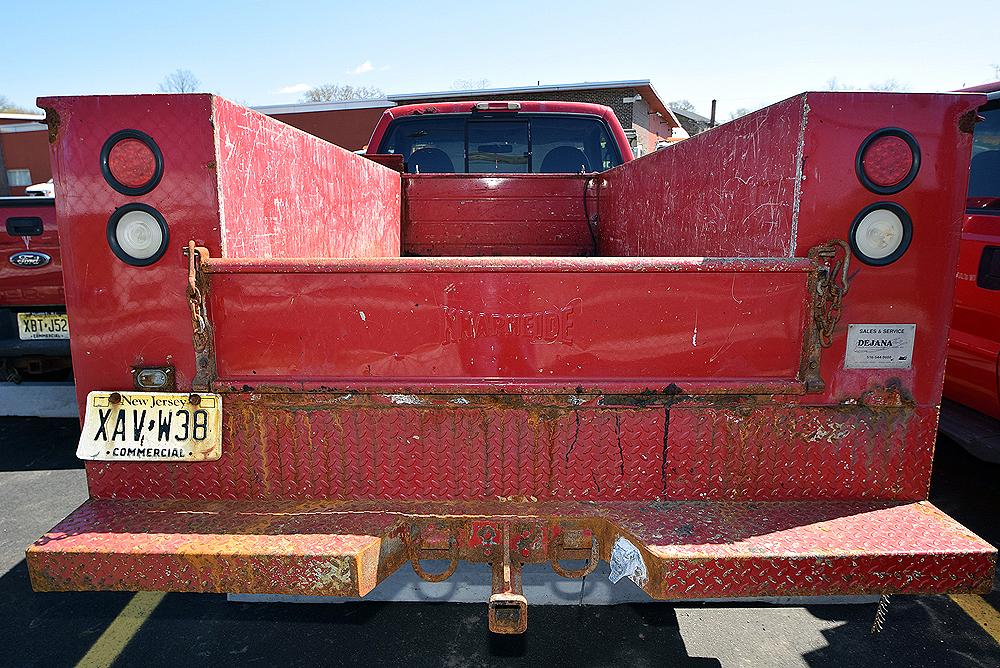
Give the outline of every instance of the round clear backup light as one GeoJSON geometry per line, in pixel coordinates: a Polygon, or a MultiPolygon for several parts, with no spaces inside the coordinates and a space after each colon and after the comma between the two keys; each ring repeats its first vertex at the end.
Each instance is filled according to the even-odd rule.
{"type": "Polygon", "coordinates": [[[912,222],[910,216],[900,205],[890,202],[879,202],[864,208],[854,219],[850,234],[850,245],[853,253],[860,261],[873,266],[883,266],[895,262],[906,252],[912,237],[912,222]]]}
{"type": "Polygon", "coordinates": [[[169,229],[163,217],[156,209],[142,203],[132,203],[121,207],[109,218],[107,229],[107,236],[110,247],[117,257],[128,264],[135,266],[148,266],[159,260],[165,252],[169,241],[169,229]]]}

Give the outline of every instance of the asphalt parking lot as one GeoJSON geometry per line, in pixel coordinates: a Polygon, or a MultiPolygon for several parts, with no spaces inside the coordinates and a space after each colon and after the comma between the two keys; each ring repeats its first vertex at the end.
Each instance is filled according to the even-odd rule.
{"type": "MultiPolygon", "coordinates": [[[[1000,590],[985,597],[987,604],[969,614],[952,599],[942,596],[893,598],[884,632],[870,636],[873,604],[785,606],[757,604],[629,604],[605,607],[577,606],[530,606],[528,634],[522,638],[491,638],[487,630],[485,604],[416,604],[367,602],[344,604],[232,603],[222,595],[99,593],[32,593],[23,556],[24,547],[86,498],[85,476],[73,453],[79,428],[75,419],[0,418],[0,591],[0,666],[118,665],[311,666],[332,664],[481,666],[502,664],[678,666],[1000,666],[1000,647],[987,629],[1000,638],[1000,628],[993,628],[1000,605],[1000,590]]],[[[940,507],[995,544],[1000,543],[1000,466],[979,463],[950,442],[939,443],[931,497],[940,507]]]]}

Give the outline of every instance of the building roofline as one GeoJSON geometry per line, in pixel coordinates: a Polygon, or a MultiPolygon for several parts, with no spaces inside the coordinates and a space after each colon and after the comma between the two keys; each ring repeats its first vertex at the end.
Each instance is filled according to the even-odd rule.
{"type": "Polygon", "coordinates": [[[547,93],[564,91],[625,88],[634,88],[648,91],[653,100],[646,100],[652,110],[670,118],[677,127],[681,124],[648,79],[623,80],[496,88],[437,91],[390,94],[385,97],[351,101],[305,102],[280,105],[265,105],[251,107],[256,111],[269,115],[292,114],[351,109],[380,108],[389,108],[401,103],[432,98],[475,98],[486,100],[495,95],[516,95],[520,93],[547,93]]]}
{"type": "Polygon", "coordinates": [[[652,87],[648,79],[642,80],[631,80],[596,82],[584,82],[563,84],[476,89],[437,91],[418,93],[392,94],[386,96],[388,100],[399,101],[421,99],[429,97],[486,97],[490,94],[495,95],[506,95],[527,92],[556,92],[568,90],[579,90],[636,87],[652,87]]]}
{"type": "Polygon", "coordinates": [[[671,108],[671,111],[676,115],[681,115],[696,121],[707,124],[711,122],[709,118],[703,116],[695,112],[691,111],[675,109],[671,108]]]}
{"type": "Polygon", "coordinates": [[[22,113],[0,112],[0,120],[12,120],[35,121],[40,121],[45,119],[44,114],[38,113],[22,113]]]}
{"type": "Polygon", "coordinates": [[[371,98],[373,99],[321,102],[305,102],[280,105],[266,105],[250,107],[256,111],[267,115],[316,112],[339,110],[376,108],[386,108],[395,106],[394,102],[385,98],[371,98]]]}
{"type": "Polygon", "coordinates": [[[44,131],[48,130],[48,126],[46,124],[39,122],[27,122],[4,125],[0,125],[0,133],[16,133],[23,132],[44,131]]]}

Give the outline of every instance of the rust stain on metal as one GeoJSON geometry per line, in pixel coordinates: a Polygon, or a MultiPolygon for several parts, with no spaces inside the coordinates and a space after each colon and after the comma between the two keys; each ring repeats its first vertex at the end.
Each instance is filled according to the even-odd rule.
{"type": "Polygon", "coordinates": [[[257,502],[235,501],[108,500],[87,502],[28,549],[33,585],[37,590],[136,589],[183,591],[244,591],[361,596],[409,560],[421,576],[436,581],[446,578],[460,560],[492,564],[500,573],[498,594],[519,594],[513,579],[523,563],[550,563],[564,577],[581,577],[592,571],[598,559],[608,559],[613,541],[622,536],[638,547],[649,573],[643,589],[655,598],[890,592],[984,591],[990,587],[996,551],[928,503],[834,502],[710,503],[685,501],[609,503],[545,502],[509,504],[481,501],[443,502],[257,502]],[[450,564],[442,573],[426,573],[419,564],[421,558],[446,558],[450,564]],[[587,559],[583,569],[565,570],[557,562],[566,559],[587,559]]]}
{"type": "Polygon", "coordinates": [[[208,391],[212,382],[216,377],[216,357],[214,345],[214,329],[207,310],[206,297],[209,287],[209,280],[202,268],[209,257],[208,249],[196,246],[193,240],[188,242],[185,253],[188,259],[187,294],[191,314],[196,371],[192,384],[192,389],[200,391],[208,391]]]}
{"type": "Polygon", "coordinates": [[[45,122],[48,128],[48,140],[50,144],[55,144],[58,139],[58,134],[61,123],[60,115],[56,109],[51,107],[45,107],[45,122]]]}
{"type": "Polygon", "coordinates": [[[968,134],[972,134],[974,131],[975,124],[984,120],[983,117],[979,115],[977,110],[971,110],[960,115],[958,123],[958,128],[961,133],[968,134]]]}

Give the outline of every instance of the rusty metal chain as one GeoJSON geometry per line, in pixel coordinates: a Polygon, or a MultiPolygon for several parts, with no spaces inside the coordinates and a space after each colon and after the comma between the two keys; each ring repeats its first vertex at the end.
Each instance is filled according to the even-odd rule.
{"type": "Polygon", "coordinates": [[[833,331],[842,314],[842,301],[848,290],[848,276],[850,252],[848,245],[845,241],[835,239],[821,245],[816,246],[809,250],[808,256],[821,266],[816,287],[814,316],[821,347],[828,348],[832,343],[833,331]]]}
{"type": "Polygon", "coordinates": [[[189,264],[187,294],[192,317],[192,326],[197,334],[203,334],[206,329],[206,312],[204,296],[198,285],[198,273],[200,252],[193,240],[188,242],[187,253],[189,264]]]}

